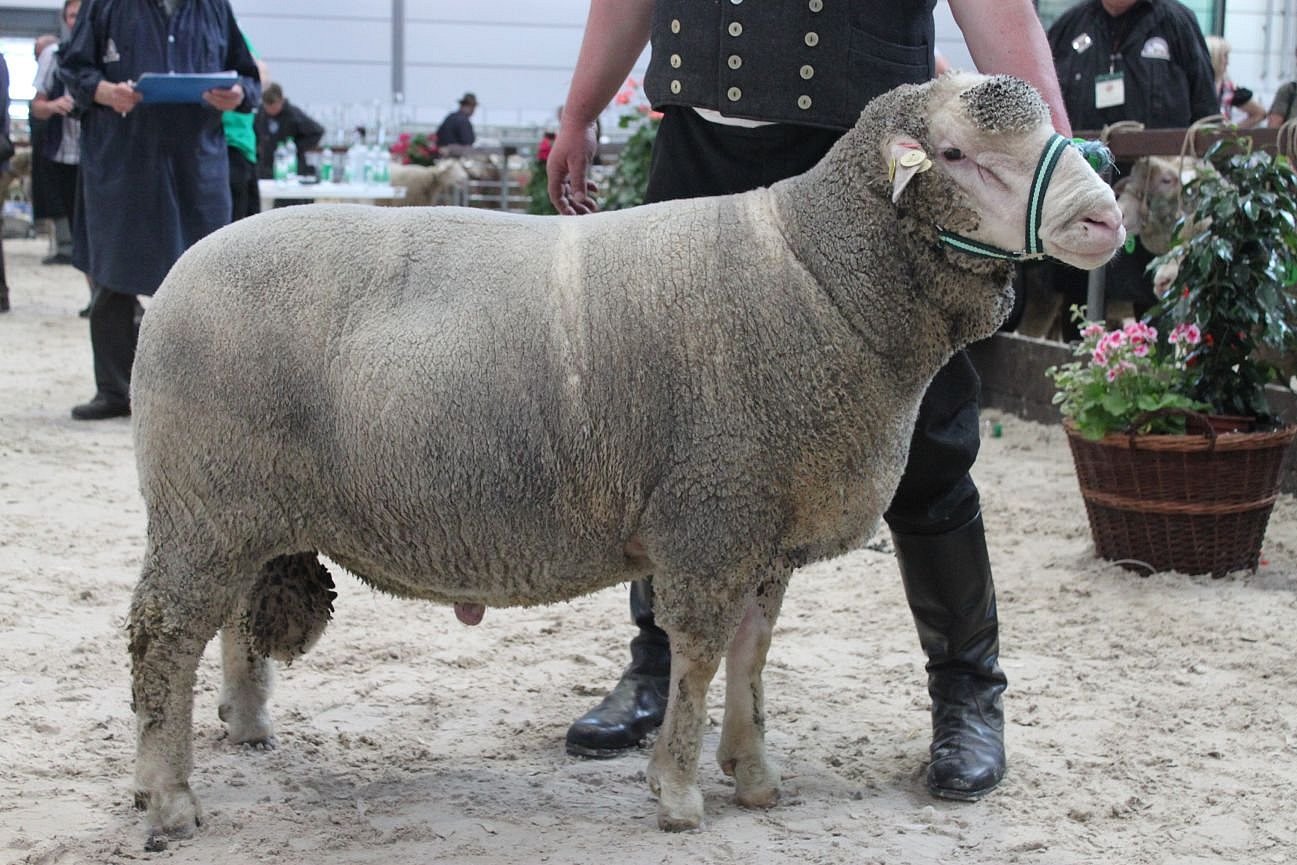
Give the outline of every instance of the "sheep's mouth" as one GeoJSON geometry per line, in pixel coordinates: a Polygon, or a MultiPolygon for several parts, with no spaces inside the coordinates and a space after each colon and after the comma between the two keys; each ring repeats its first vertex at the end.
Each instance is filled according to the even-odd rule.
{"type": "Polygon", "coordinates": [[[1125,240],[1126,232],[1118,213],[1105,212],[1094,213],[1069,221],[1066,229],[1053,236],[1042,232],[1042,237],[1048,254],[1065,262],[1084,269],[1092,269],[1108,261],[1125,240]]]}

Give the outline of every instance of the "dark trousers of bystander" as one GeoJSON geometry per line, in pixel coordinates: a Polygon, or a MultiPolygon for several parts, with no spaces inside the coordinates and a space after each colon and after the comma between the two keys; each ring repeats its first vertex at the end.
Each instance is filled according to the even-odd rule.
{"type": "Polygon", "coordinates": [[[237,221],[243,218],[260,212],[260,198],[256,166],[237,148],[228,148],[229,176],[232,204],[231,221],[237,221]]]}

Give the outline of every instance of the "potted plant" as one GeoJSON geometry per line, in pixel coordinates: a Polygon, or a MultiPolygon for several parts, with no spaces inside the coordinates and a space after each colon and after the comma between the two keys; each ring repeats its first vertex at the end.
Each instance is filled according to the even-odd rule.
{"type": "Polygon", "coordinates": [[[1266,524],[1277,496],[1284,459],[1297,433],[1297,427],[1283,425],[1269,411],[1263,386],[1275,377],[1271,361],[1295,342],[1297,306],[1289,279],[1297,265],[1297,178],[1288,159],[1250,150],[1250,140],[1216,143],[1204,157],[1212,168],[1201,171],[1184,189],[1193,209],[1177,224],[1173,249],[1153,261],[1162,298],[1144,321],[1110,332],[1102,325],[1089,325],[1075,350],[1080,360],[1047,369],[1058,389],[1053,402],[1060,406],[1098,554],[1132,568],[1220,574],[1257,567],[1266,524]]]}
{"type": "Polygon", "coordinates": [[[1293,275],[1297,270],[1297,176],[1288,157],[1252,150],[1250,138],[1217,141],[1203,158],[1211,169],[1200,170],[1184,189],[1194,208],[1177,223],[1173,249],[1152,261],[1160,276],[1156,281],[1164,294],[1149,318],[1157,321],[1198,326],[1203,341],[1188,358],[1185,394],[1210,406],[1213,414],[1256,418],[1261,426],[1274,426],[1263,388],[1275,378],[1274,361],[1284,352],[1297,347],[1297,293],[1292,290],[1293,275]]]}

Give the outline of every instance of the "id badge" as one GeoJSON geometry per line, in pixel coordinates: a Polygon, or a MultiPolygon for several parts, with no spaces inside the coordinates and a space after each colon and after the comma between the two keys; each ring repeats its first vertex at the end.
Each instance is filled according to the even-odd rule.
{"type": "Polygon", "coordinates": [[[1116,72],[1097,76],[1095,80],[1095,108],[1102,109],[1123,105],[1125,101],[1124,90],[1124,73],[1116,72]]]}

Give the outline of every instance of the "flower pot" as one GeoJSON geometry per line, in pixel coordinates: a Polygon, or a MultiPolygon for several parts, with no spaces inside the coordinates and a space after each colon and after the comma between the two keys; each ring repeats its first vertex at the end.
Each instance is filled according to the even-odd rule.
{"type": "Polygon", "coordinates": [[[1173,570],[1189,574],[1209,573],[1218,577],[1237,570],[1256,570],[1267,522],[1278,494],[1285,456],[1297,435],[1297,425],[1273,431],[1218,433],[1205,423],[1202,434],[1176,435],[1111,434],[1097,441],[1084,438],[1065,420],[1065,427],[1098,556],[1132,569],[1150,572],[1173,570]]]}

